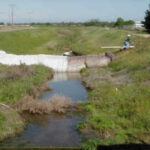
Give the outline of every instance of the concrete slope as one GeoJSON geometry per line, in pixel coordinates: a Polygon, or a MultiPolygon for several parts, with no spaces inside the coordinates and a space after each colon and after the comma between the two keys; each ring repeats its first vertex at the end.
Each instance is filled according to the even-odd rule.
{"type": "Polygon", "coordinates": [[[44,54],[36,55],[22,55],[8,54],[4,51],[0,51],[0,62],[1,64],[10,65],[18,65],[22,64],[31,65],[40,65],[40,64],[51,68],[56,72],[79,72],[82,68],[91,67],[100,67],[108,65],[111,60],[109,57],[105,56],[105,54],[100,55],[96,55],[78,56],[72,56],[72,57],[53,55],[42,55],[44,54]]]}

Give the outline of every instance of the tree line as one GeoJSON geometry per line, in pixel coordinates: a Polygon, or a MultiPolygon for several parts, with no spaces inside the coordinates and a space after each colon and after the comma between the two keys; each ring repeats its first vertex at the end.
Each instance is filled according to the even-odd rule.
{"type": "Polygon", "coordinates": [[[86,26],[97,26],[108,27],[106,26],[111,27],[116,27],[131,26],[135,24],[136,23],[132,20],[127,20],[126,22],[123,18],[119,18],[115,21],[117,22],[102,22],[98,20],[92,20],[88,22],[82,23],[86,26]]]}

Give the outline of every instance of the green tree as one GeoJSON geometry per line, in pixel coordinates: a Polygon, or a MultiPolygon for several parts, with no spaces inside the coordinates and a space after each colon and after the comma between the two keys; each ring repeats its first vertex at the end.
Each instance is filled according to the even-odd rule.
{"type": "Polygon", "coordinates": [[[145,27],[148,33],[149,32],[150,34],[150,4],[149,6],[149,10],[146,11],[145,21],[143,22],[145,27]]]}
{"type": "Polygon", "coordinates": [[[122,18],[118,18],[115,24],[115,26],[123,26],[124,24],[124,19],[122,18]]]}
{"type": "Polygon", "coordinates": [[[4,23],[2,22],[0,22],[0,25],[4,25],[4,23]]]}
{"type": "Polygon", "coordinates": [[[128,20],[123,23],[126,25],[134,25],[136,23],[132,20],[128,20]]]}

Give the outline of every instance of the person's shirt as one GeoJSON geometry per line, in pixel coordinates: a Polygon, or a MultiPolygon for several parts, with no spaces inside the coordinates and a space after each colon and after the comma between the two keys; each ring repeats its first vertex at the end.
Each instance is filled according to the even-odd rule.
{"type": "Polygon", "coordinates": [[[127,37],[126,42],[130,42],[131,38],[130,40],[130,37],[127,37]]]}

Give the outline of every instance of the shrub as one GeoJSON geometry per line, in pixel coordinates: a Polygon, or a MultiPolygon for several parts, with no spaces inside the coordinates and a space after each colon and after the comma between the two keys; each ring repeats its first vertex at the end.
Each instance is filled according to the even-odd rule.
{"type": "Polygon", "coordinates": [[[15,106],[16,108],[21,110],[26,111],[33,114],[48,114],[52,112],[64,113],[68,110],[66,109],[72,106],[72,100],[70,98],[63,96],[57,95],[52,96],[49,100],[42,101],[36,100],[32,97],[30,96],[26,96],[20,101],[15,104],[15,106]]]}

